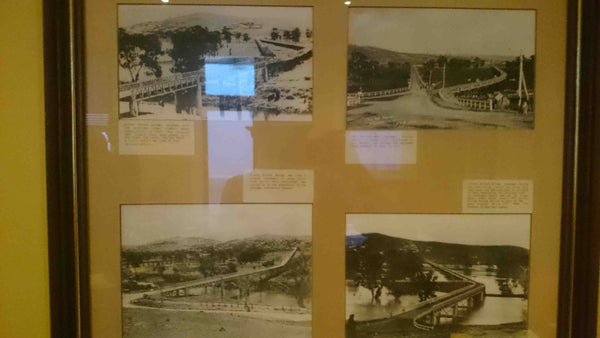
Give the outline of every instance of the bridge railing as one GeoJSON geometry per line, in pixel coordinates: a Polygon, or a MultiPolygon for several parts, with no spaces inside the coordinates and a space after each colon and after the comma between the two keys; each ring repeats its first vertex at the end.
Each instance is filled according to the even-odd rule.
{"type": "Polygon", "coordinates": [[[441,99],[447,102],[460,105],[469,108],[476,110],[486,110],[493,111],[493,103],[488,100],[477,100],[473,99],[457,98],[454,94],[466,91],[482,88],[504,81],[508,74],[496,66],[493,67],[501,74],[491,79],[453,86],[440,89],[438,93],[441,99]]]}
{"type": "Polygon", "coordinates": [[[199,70],[181,73],[176,73],[166,78],[160,78],[139,82],[128,83],[119,85],[119,92],[127,91],[144,87],[151,86],[167,81],[171,81],[180,80],[189,77],[197,77],[204,74],[204,69],[199,70]]]}
{"type": "Polygon", "coordinates": [[[349,93],[347,95],[347,106],[352,106],[361,104],[363,99],[381,98],[398,94],[406,93],[410,91],[410,87],[408,85],[407,87],[403,87],[391,89],[376,91],[349,93]]]}
{"type": "Polygon", "coordinates": [[[157,291],[163,293],[183,289],[190,288],[195,286],[204,285],[223,282],[240,278],[272,271],[283,267],[287,265],[300,248],[296,247],[280,264],[255,271],[251,271],[243,273],[238,273],[236,272],[232,273],[205,279],[185,282],[162,289],[157,291]]]}

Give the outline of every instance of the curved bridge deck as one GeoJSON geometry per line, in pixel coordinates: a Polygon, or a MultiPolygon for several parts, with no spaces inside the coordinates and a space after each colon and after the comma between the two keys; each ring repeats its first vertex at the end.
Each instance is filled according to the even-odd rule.
{"type": "Polygon", "coordinates": [[[435,269],[445,274],[453,277],[459,280],[463,284],[457,284],[461,287],[442,296],[430,299],[420,303],[400,314],[388,318],[358,322],[356,326],[376,328],[384,326],[394,322],[400,322],[411,323],[414,327],[424,330],[432,330],[435,326],[440,324],[441,318],[450,318],[454,320],[458,319],[465,315],[472,309],[479,306],[483,303],[485,296],[485,286],[466,276],[436,263],[426,260],[425,262],[435,269]]]}

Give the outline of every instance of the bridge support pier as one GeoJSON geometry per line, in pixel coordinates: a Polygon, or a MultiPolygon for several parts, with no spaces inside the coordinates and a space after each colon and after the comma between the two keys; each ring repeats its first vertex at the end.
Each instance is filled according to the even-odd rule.
{"type": "Polygon", "coordinates": [[[204,113],[203,110],[203,101],[202,84],[202,80],[199,75],[197,82],[198,80],[198,84],[196,92],[196,107],[198,115],[200,115],[204,113]]]}
{"type": "Polygon", "coordinates": [[[238,303],[241,302],[243,295],[243,291],[242,278],[238,278],[238,303]]]}
{"type": "Polygon", "coordinates": [[[135,99],[133,94],[132,93],[129,104],[129,112],[131,116],[136,117],[139,115],[139,104],[136,99],[135,99]]]}
{"type": "Polygon", "coordinates": [[[180,108],[178,106],[178,96],[179,96],[177,92],[175,91],[172,92],[174,98],[174,102],[175,110],[177,114],[180,114],[181,112],[180,108]]]}
{"type": "Polygon", "coordinates": [[[220,283],[220,289],[221,301],[223,301],[224,297],[224,283],[222,280],[220,283]]]}

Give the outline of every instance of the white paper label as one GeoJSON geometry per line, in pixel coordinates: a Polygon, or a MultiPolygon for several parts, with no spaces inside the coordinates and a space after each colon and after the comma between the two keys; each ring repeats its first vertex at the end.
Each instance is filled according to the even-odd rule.
{"type": "Polygon", "coordinates": [[[463,213],[531,213],[533,208],[533,180],[463,180],[463,213]]]}
{"type": "Polygon", "coordinates": [[[346,131],[346,164],[416,164],[417,160],[417,131],[346,131]]]}
{"type": "Polygon", "coordinates": [[[313,199],[314,175],[312,170],[274,169],[256,169],[249,173],[243,175],[243,199],[245,203],[252,202],[272,202],[295,203],[312,203],[313,199]]]}
{"type": "Polygon", "coordinates": [[[119,120],[119,153],[122,155],[194,155],[194,121],[172,121],[150,120],[119,120]]]}

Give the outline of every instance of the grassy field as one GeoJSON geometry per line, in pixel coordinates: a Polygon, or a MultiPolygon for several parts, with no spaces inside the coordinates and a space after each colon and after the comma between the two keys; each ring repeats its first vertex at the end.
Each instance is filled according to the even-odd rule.
{"type": "Polygon", "coordinates": [[[278,320],[268,320],[248,317],[231,313],[207,313],[199,311],[174,311],[153,309],[131,308],[124,308],[122,317],[123,323],[123,337],[165,338],[206,337],[214,338],[227,337],[245,337],[249,338],[280,337],[298,338],[311,337],[311,328],[309,322],[294,323],[278,320]]]}
{"type": "MultiPolygon", "coordinates": [[[[499,73],[491,67],[486,67],[484,68],[472,68],[454,69],[448,68],[446,71],[446,87],[474,82],[478,79],[481,81],[492,78],[499,73]]],[[[432,83],[440,84],[435,87],[441,87],[443,79],[443,70],[438,68],[433,70],[431,78],[432,83]]],[[[427,71],[423,68],[421,68],[421,75],[424,81],[428,82],[429,76],[429,71],[427,71]]]]}

